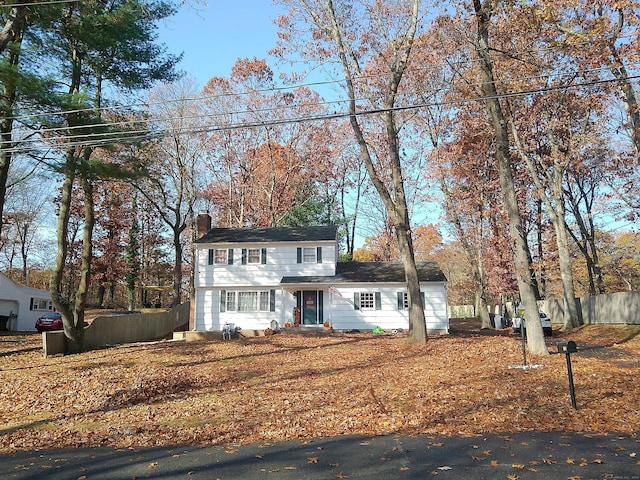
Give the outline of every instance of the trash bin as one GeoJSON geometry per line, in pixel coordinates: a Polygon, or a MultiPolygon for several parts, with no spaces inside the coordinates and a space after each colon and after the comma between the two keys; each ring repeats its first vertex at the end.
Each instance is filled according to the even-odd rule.
{"type": "Polygon", "coordinates": [[[5,315],[0,315],[0,331],[8,331],[8,327],[7,327],[9,319],[9,316],[5,315]]]}

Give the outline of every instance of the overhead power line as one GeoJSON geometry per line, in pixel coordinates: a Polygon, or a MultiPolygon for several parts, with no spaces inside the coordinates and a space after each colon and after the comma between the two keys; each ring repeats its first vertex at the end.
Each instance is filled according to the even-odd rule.
{"type": "MultiPolygon", "coordinates": [[[[524,90],[502,94],[495,97],[482,96],[437,102],[428,102],[385,109],[381,108],[366,109],[351,113],[347,111],[265,121],[241,122],[236,124],[191,126],[188,128],[171,131],[165,130],[158,131],[140,130],[129,132],[106,133],[80,135],[69,137],[64,137],[64,147],[84,146],[89,147],[98,147],[118,143],[128,143],[165,137],[173,134],[180,135],[208,133],[212,133],[231,130],[283,125],[297,123],[334,120],[356,116],[365,116],[379,114],[393,111],[398,112],[440,106],[451,106],[459,104],[481,102],[495,98],[509,98],[525,96],[555,91],[560,91],[602,84],[619,82],[621,79],[602,79],[593,81],[564,85],[552,86],[539,89],[524,90]]],[[[26,153],[40,148],[33,145],[26,147],[18,146],[6,150],[14,153],[26,153]]],[[[640,75],[627,77],[627,81],[640,79],[640,75]]],[[[48,144],[47,138],[40,141],[48,144]]]]}
{"type": "Polygon", "coordinates": [[[6,4],[0,5],[0,8],[29,7],[46,5],[65,4],[76,3],[80,3],[80,0],[50,0],[46,1],[28,2],[20,3],[6,4]]]}
{"type": "MultiPolygon", "coordinates": [[[[78,139],[92,137],[116,137],[121,138],[126,133],[121,131],[115,132],[73,134],[74,131],[85,131],[90,128],[119,129],[134,128],[128,133],[135,134],[141,123],[146,123],[147,127],[151,129],[156,125],[173,124],[174,115],[165,117],[156,115],[151,115],[146,119],[135,118],[136,111],[132,111],[133,118],[129,120],[111,121],[88,125],[64,126],[38,129],[37,133],[41,136],[46,136],[49,142],[61,141],[68,142],[78,139]]],[[[213,112],[205,111],[196,115],[180,117],[182,121],[210,121],[215,123],[216,118],[235,116],[260,115],[270,115],[276,112],[285,113],[287,109],[293,110],[301,105],[294,104],[289,106],[269,106],[261,109],[213,112]]],[[[219,94],[192,98],[172,99],[160,102],[144,104],[136,104],[137,107],[147,107],[142,113],[174,103],[206,103],[212,99],[226,98],[233,98],[243,95],[248,95],[256,92],[243,92],[239,93],[219,94]]],[[[66,114],[81,113],[104,114],[124,109],[131,106],[118,105],[113,107],[104,107],[100,109],[78,109],[49,114],[49,116],[61,116],[66,114]]],[[[430,90],[413,92],[409,91],[400,93],[400,97],[409,97],[432,96],[447,88],[446,84],[430,90]]],[[[305,108],[336,108],[350,100],[340,99],[306,104],[305,108]]],[[[500,83],[546,80],[548,76],[528,76],[517,78],[505,79],[500,83]]],[[[600,73],[604,68],[600,68],[574,72],[566,72],[562,74],[573,77],[577,75],[585,76],[600,73]]],[[[40,138],[33,139],[20,142],[20,149],[28,149],[28,143],[35,144],[39,142],[40,138]]],[[[13,120],[24,121],[32,116],[16,116],[13,120]]],[[[355,102],[363,102],[369,100],[359,97],[355,102]]],[[[479,87],[481,83],[467,85],[467,87],[479,87]]],[[[35,114],[36,117],[44,114],[35,114]]],[[[582,83],[587,86],[587,81],[582,83]]]]}

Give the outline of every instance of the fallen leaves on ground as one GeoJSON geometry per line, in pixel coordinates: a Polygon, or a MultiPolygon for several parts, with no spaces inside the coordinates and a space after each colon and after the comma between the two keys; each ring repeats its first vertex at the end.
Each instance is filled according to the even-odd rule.
{"type": "Polygon", "coordinates": [[[614,326],[581,328],[568,339],[598,347],[598,328],[608,352],[623,351],[625,361],[617,362],[615,356],[572,354],[572,362],[578,410],[571,408],[565,356],[560,354],[528,359],[544,367],[535,369],[514,369],[508,367],[522,363],[520,338],[507,332],[477,332],[452,328],[452,335],[431,337],[426,345],[415,345],[402,335],[340,334],[308,336],[287,333],[221,342],[167,342],[121,346],[69,356],[42,358],[40,335],[0,335],[0,452],[44,448],[84,447],[106,445],[121,448],[189,443],[236,445],[255,441],[266,442],[350,434],[375,435],[394,433],[453,436],[538,430],[588,432],[636,432],[640,430],[640,384],[637,380],[637,365],[629,365],[628,358],[640,354],[640,337],[622,326],[616,338],[614,326]]]}

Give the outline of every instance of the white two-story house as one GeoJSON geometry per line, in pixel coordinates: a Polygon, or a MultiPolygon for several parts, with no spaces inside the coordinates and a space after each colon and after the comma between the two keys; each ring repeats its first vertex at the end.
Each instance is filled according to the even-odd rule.
{"type": "MultiPolygon", "coordinates": [[[[200,214],[198,221],[200,239],[196,240],[195,283],[195,301],[193,329],[197,331],[220,331],[227,322],[243,330],[264,330],[276,324],[280,328],[287,326],[316,326],[329,324],[336,330],[408,329],[409,325],[406,286],[402,264],[393,262],[338,262],[337,228],[333,226],[307,227],[245,228],[210,228],[211,222],[209,215],[200,214]]],[[[420,262],[418,266],[428,333],[448,333],[446,279],[435,262],[420,262]]]]}

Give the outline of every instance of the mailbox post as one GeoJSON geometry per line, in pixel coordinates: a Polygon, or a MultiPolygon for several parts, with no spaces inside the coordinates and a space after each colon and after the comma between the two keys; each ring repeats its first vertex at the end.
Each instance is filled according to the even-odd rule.
{"type": "Polygon", "coordinates": [[[561,342],[557,343],[558,353],[565,353],[567,365],[570,391],[572,405],[574,409],[577,409],[574,384],[571,363],[570,354],[577,352],[577,344],[573,341],[566,342],[561,342]]]}

